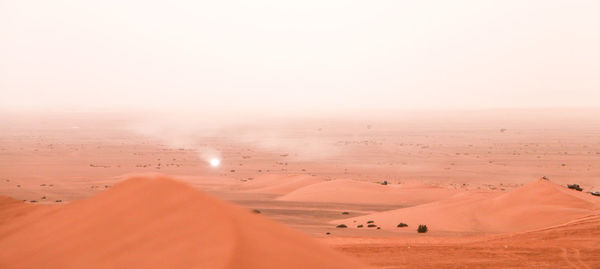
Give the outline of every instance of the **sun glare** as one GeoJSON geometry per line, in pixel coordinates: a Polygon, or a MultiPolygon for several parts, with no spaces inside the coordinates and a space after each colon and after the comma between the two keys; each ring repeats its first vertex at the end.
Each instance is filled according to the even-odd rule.
{"type": "Polygon", "coordinates": [[[219,166],[221,162],[220,159],[216,158],[212,158],[210,161],[210,165],[214,167],[215,167],[219,166]]]}

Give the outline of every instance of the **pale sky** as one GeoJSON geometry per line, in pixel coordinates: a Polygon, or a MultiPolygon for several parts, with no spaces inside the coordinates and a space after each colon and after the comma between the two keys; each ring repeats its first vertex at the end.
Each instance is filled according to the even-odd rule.
{"type": "Polygon", "coordinates": [[[293,111],[435,108],[569,107],[600,106],[600,1],[281,1],[62,1],[0,0],[0,108],[160,108],[221,109],[233,111],[266,111],[270,113],[293,111]]]}

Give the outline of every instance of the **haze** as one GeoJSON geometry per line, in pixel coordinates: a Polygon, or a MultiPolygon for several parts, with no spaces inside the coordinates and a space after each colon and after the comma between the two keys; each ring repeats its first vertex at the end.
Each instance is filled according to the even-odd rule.
{"type": "Polygon", "coordinates": [[[212,2],[182,1],[175,4],[153,1],[31,1],[1,0],[0,5],[0,105],[4,108],[81,109],[185,109],[264,112],[270,114],[313,111],[353,111],[387,109],[554,107],[598,107],[600,79],[600,19],[597,15],[600,5],[597,1],[290,1],[224,1],[212,2]]]}

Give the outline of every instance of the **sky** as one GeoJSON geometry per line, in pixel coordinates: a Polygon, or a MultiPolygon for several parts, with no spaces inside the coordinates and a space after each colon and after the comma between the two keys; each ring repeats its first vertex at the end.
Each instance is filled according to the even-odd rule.
{"type": "Polygon", "coordinates": [[[203,111],[259,111],[269,113],[411,109],[452,109],[566,107],[599,107],[600,100],[600,1],[350,1],[346,0],[294,1],[69,1],[0,0],[0,108],[35,109],[197,109],[203,111]]]}

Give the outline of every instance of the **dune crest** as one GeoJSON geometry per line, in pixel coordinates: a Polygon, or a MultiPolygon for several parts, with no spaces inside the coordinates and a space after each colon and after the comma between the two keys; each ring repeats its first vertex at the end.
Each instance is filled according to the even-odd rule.
{"type": "Polygon", "coordinates": [[[600,200],[587,194],[571,190],[546,180],[540,179],[517,189],[500,195],[487,193],[463,193],[447,199],[422,205],[383,212],[347,219],[336,220],[330,223],[365,223],[369,220],[374,220],[376,224],[385,229],[398,229],[396,225],[401,222],[409,224],[409,230],[415,229],[420,224],[426,224],[433,231],[474,232],[517,232],[538,229],[561,224],[597,213],[600,208],[600,200]]]}
{"type": "Polygon", "coordinates": [[[350,259],[313,241],[305,236],[281,225],[198,191],[184,184],[165,177],[139,177],[126,180],[92,198],[55,206],[56,209],[43,215],[31,214],[11,220],[11,226],[0,225],[0,268],[359,268],[363,266],[350,259]],[[20,227],[15,230],[7,230],[13,227],[20,227]]]}

